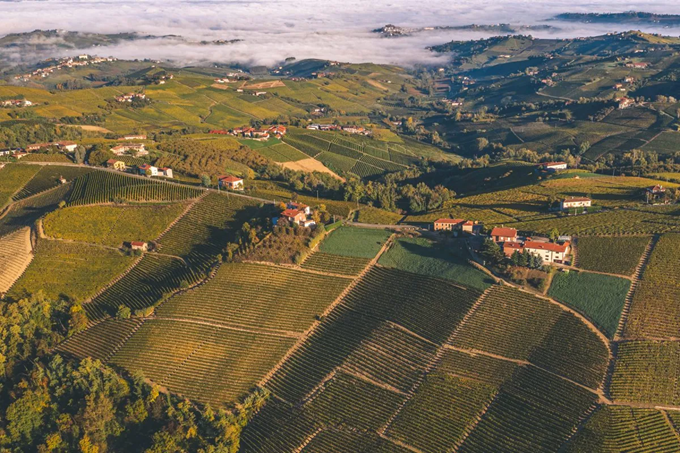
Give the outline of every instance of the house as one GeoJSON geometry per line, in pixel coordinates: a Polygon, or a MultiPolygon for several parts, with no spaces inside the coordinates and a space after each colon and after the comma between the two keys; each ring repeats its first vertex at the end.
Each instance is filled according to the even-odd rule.
{"type": "Polygon", "coordinates": [[[517,230],[513,228],[495,227],[491,233],[491,238],[496,242],[518,242],[517,230]]]}
{"type": "Polygon", "coordinates": [[[433,227],[433,231],[447,231],[460,230],[465,222],[465,220],[461,219],[439,219],[434,222],[433,227]]]}
{"type": "Polygon", "coordinates": [[[572,208],[587,207],[591,207],[592,203],[592,199],[585,197],[573,197],[562,200],[560,204],[560,209],[564,211],[572,208]]]}
{"type": "Polygon", "coordinates": [[[110,149],[113,153],[119,156],[123,155],[131,151],[135,152],[137,156],[149,154],[148,153],[145,148],[145,145],[140,143],[129,143],[125,144],[118,145],[110,149]]]}
{"type": "Polygon", "coordinates": [[[618,105],[618,109],[626,109],[634,105],[635,105],[635,101],[633,99],[626,97],[622,97],[624,98],[619,99],[618,105]]]}
{"type": "Polygon", "coordinates": [[[260,141],[264,141],[268,140],[270,136],[268,131],[264,130],[253,130],[251,133],[253,139],[260,141]]]}
{"type": "Polygon", "coordinates": [[[287,133],[287,129],[285,126],[279,125],[274,125],[276,126],[271,126],[268,130],[269,133],[279,136],[283,136],[287,133]]]}
{"type": "Polygon", "coordinates": [[[173,172],[171,168],[167,167],[161,167],[163,168],[159,168],[159,172],[160,176],[163,176],[169,178],[173,178],[173,172]]]}
{"type": "Polygon", "coordinates": [[[78,146],[76,142],[70,141],[64,141],[56,143],[60,149],[64,150],[68,152],[74,152],[78,146]]]}
{"type": "Polygon", "coordinates": [[[136,99],[140,99],[142,100],[146,99],[146,95],[142,93],[129,93],[131,94],[119,95],[121,96],[116,96],[115,99],[118,102],[131,102],[136,99]]]}
{"type": "Polygon", "coordinates": [[[627,63],[626,66],[626,67],[630,68],[641,69],[647,69],[650,65],[650,63],[646,62],[635,62],[631,63],[627,63]]]}
{"type": "Polygon", "coordinates": [[[570,251],[570,243],[566,242],[562,244],[527,241],[524,245],[524,250],[528,251],[530,254],[538,256],[542,258],[544,262],[551,263],[564,263],[570,251]]]}
{"type": "Polygon", "coordinates": [[[561,162],[547,162],[539,164],[542,169],[546,171],[553,172],[560,170],[566,170],[567,168],[567,162],[563,162],[559,161],[561,162]]]}
{"type": "Polygon", "coordinates": [[[124,141],[127,140],[145,140],[147,139],[147,135],[126,135],[124,136],[119,138],[118,140],[124,141]]]}
{"type": "Polygon", "coordinates": [[[145,163],[139,166],[138,167],[139,174],[149,176],[158,176],[158,168],[145,163]]]}
{"type": "Polygon", "coordinates": [[[130,241],[130,248],[133,250],[139,250],[144,252],[148,251],[148,244],[145,242],[136,241],[132,241],[131,243],[130,241]]]}
{"type": "Polygon", "coordinates": [[[478,234],[481,232],[482,226],[478,221],[473,221],[467,220],[469,221],[465,221],[462,225],[461,228],[464,233],[473,234],[478,234]]]}
{"type": "Polygon", "coordinates": [[[647,192],[654,195],[664,194],[667,190],[661,185],[657,185],[659,184],[646,188],[646,192],[647,192]]]}
{"type": "Polygon", "coordinates": [[[124,171],[126,168],[126,164],[122,161],[115,159],[109,159],[106,163],[108,168],[112,168],[115,170],[120,171],[124,171]]]}
{"type": "Polygon", "coordinates": [[[300,225],[306,221],[307,217],[305,213],[301,211],[294,209],[287,209],[282,212],[280,217],[285,219],[289,221],[290,223],[294,223],[300,225]]]}
{"type": "Polygon", "coordinates": [[[18,160],[29,154],[30,153],[24,152],[16,152],[14,155],[14,157],[18,160]]]}
{"type": "Polygon", "coordinates": [[[345,126],[342,130],[351,134],[364,134],[366,131],[366,129],[362,127],[358,126],[345,126]]]}
{"type": "Polygon", "coordinates": [[[62,185],[67,183],[68,181],[62,176],[61,175],[58,179],[59,183],[62,184],[62,185]]]}
{"type": "Polygon", "coordinates": [[[312,219],[308,219],[300,223],[300,225],[307,228],[311,228],[315,226],[316,226],[316,222],[312,219]]]}
{"type": "Polygon", "coordinates": [[[219,184],[218,182],[220,188],[225,188],[230,190],[234,190],[243,191],[244,189],[243,179],[235,176],[228,175],[218,177],[219,184]]]}
{"type": "Polygon", "coordinates": [[[289,209],[293,210],[297,210],[305,213],[305,215],[311,215],[311,208],[305,204],[294,202],[295,201],[291,201],[286,204],[286,208],[289,209]]]}
{"type": "Polygon", "coordinates": [[[44,143],[38,143],[26,146],[25,151],[28,152],[38,151],[38,150],[51,147],[52,146],[57,146],[57,144],[52,142],[48,142],[44,143]]]}
{"type": "Polygon", "coordinates": [[[503,251],[506,257],[510,258],[515,252],[523,253],[523,244],[519,242],[506,242],[504,243],[503,244],[503,251]]]}
{"type": "Polygon", "coordinates": [[[631,76],[627,76],[624,80],[624,82],[630,84],[634,84],[636,82],[636,78],[631,76]]]}

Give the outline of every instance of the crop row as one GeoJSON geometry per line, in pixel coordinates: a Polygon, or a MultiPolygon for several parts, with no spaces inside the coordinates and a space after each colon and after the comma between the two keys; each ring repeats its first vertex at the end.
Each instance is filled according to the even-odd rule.
{"type": "Polygon", "coordinates": [[[9,209],[5,216],[0,219],[0,236],[6,235],[23,227],[28,226],[33,226],[37,220],[49,212],[56,209],[61,201],[65,199],[68,193],[71,188],[71,184],[66,184],[30,199],[22,200],[13,204],[9,209]]]}
{"type": "Polygon", "coordinates": [[[640,409],[623,406],[603,406],[594,414],[563,450],[566,453],[589,453],[593,452],[610,453],[628,452],[649,453],[677,453],[680,449],[680,441],[672,426],[667,422],[663,414],[659,411],[651,409],[640,409]]]}
{"type": "Polygon", "coordinates": [[[633,274],[647,245],[651,238],[646,236],[636,237],[601,237],[592,236],[578,238],[578,266],[583,269],[629,276],[633,274]]]}
{"type": "Polygon", "coordinates": [[[15,195],[12,199],[15,201],[32,196],[55,187],[61,184],[60,178],[64,178],[67,181],[71,181],[94,170],[90,168],[59,166],[48,165],[40,168],[40,171],[25,185],[22,190],[15,195]]]}
{"type": "Polygon", "coordinates": [[[140,262],[123,277],[96,297],[89,303],[85,305],[88,316],[91,320],[99,319],[115,314],[120,305],[124,305],[134,310],[141,309],[152,306],[169,293],[192,284],[204,277],[197,273],[177,259],[160,255],[148,254],[142,258],[140,262]]]}
{"type": "Polygon", "coordinates": [[[204,285],[169,300],[159,308],[158,315],[163,316],[187,318],[249,327],[301,332],[307,329],[329,304],[333,302],[349,283],[349,279],[322,275],[280,267],[251,264],[225,264],[218,269],[217,275],[204,285]]]}
{"type": "Polygon", "coordinates": [[[40,166],[24,165],[6,165],[4,168],[0,169],[0,209],[4,208],[6,204],[10,202],[15,193],[21,189],[24,185],[30,181],[39,170],[40,166]]]}
{"type": "Polygon", "coordinates": [[[354,166],[350,170],[351,172],[362,178],[374,176],[384,173],[384,170],[382,169],[366,163],[362,161],[357,161],[354,166]]]}
{"type": "Polygon", "coordinates": [[[294,339],[247,333],[192,323],[160,319],[153,319],[145,322],[112,358],[112,362],[132,372],[140,370],[150,379],[174,392],[202,403],[207,403],[218,407],[234,401],[252,388],[265,373],[274,366],[292,345],[294,339]]]}
{"type": "Polygon", "coordinates": [[[141,201],[178,201],[197,197],[202,193],[199,189],[160,182],[148,179],[136,178],[117,173],[99,171],[86,174],[76,179],[73,190],[69,198],[69,205],[104,203],[120,200],[140,202],[141,201]]]}
{"type": "Polygon", "coordinates": [[[657,338],[680,337],[680,268],[678,264],[680,260],[680,234],[669,234],[661,237],[655,246],[641,280],[636,288],[626,326],[625,336],[633,338],[657,338]]]}
{"type": "Polygon", "coordinates": [[[32,248],[30,238],[31,230],[28,228],[24,228],[8,235],[0,238],[0,294],[5,293],[22,274],[30,263],[32,258],[32,248]]]}
{"type": "Polygon", "coordinates": [[[464,348],[480,350],[519,360],[526,360],[577,381],[592,388],[598,387],[606,369],[608,354],[606,347],[597,335],[572,314],[545,300],[509,287],[497,287],[492,290],[462,328],[455,335],[452,345],[464,348]]]}
{"type": "Polygon", "coordinates": [[[86,330],[77,334],[61,344],[57,347],[57,352],[70,355],[76,358],[81,359],[89,357],[100,360],[106,361],[141,324],[143,320],[136,318],[131,319],[109,319],[94,325],[86,330]]]}
{"type": "Polygon", "coordinates": [[[341,256],[320,252],[314,253],[305,260],[302,266],[305,269],[331,273],[343,275],[354,276],[358,275],[370,262],[370,258],[352,257],[341,256]]]}

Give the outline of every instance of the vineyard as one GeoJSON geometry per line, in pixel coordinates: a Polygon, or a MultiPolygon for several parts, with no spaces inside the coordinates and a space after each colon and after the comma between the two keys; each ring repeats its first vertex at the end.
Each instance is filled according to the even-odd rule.
{"type": "Polygon", "coordinates": [[[388,211],[372,207],[363,207],[356,212],[355,221],[361,223],[387,225],[395,225],[402,219],[403,215],[388,211]]]}
{"type": "Polygon", "coordinates": [[[93,320],[101,319],[115,314],[120,305],[124,305],[133,310],[143,309],[154,305],[167,295],[182,288],[195,283],[205,277],[185,265],[179,260],[174,258],[152,254],[146,254],[136,265],[119,280],[99,294],[89,303],[84,305],[89,318],[93,320]]]}
{"type": "Polygon", "coordinates": [[[492,284],[493,280],[484,273],[470,265],[467,261],[467,251],[462,249],[454,251],[449,248],[441,247],[425,238],[399,238],[379,260],[379,264],[386,267],[394,268],[414,273],[450,280],[468,287],[484,290],[492,284]]]}
{"type": "Polygon", "coordinates": [[[257,216],[258,210],[255,202],[241,197],[220,195],[216,193],[210,193],[200,200],[168,231],[159,240],[161,253],[179,256],[185,259],[189,264],[203,269],[215,256],[222,253],[228,242],[234,240],[235,233],[245,221],[257,216]]]}
{"type": "Polygon", "coordinates": [[[614,401],[644,403],[659,405],[680,405],[680,389],[677,384],[677,380],[680,375],[680,343],[673,341],[632,341],[620,343],[617,353],[617,359],[611,383],[610,393],[614,401]]]}
{"type": "Polygon", "coordinates": [[[493,289],[474,313],[455,334],[451,342],[452,346],[472,350],[479,350],[518,360],[527,360],[534,364],[567,377],[592,388],[598,388],[604,374],[608,359],[608,352],[600,338],[572,314],[545,300],[513,288],[501,286],[493,289]]]}
{"type": "Polygon", "coordinates": [[[40,169],[40,166],[24,165],[6,165],[4,168],[0,169],[0,210],[6,206],[11,201],[13,196],[27,183],[28,183],[40,169]]]}
{"type": "Polygon", "coordinates": [[[157,312],[158,316],[191,319],[235,326],[290,332],[304,332],[314,321],[316,316],[320,315],[338,296],[351,281],[345,278],[332,277],[279,267],[253,264],[229,264],[225,263],[219,269],[215,277],[202,286],[170,299],[160,306],[157,312]]]}
{"type": "Polygon", "coordinates": [[[576,309],[590,319],[612,339],[616,332],[627,295],[631,284],[629,280],[606,275],[583,272],[572,272],[568,273],[558,273],[554,276],[549,291],[551,297],[576,309]]]}
{"type": "Polygon", "coordinates": [[[152,319],[146,321],[112,357],[111,362],[132,372],[139,370],[148,378],[171,391],[201,403],[219,407],[232,402],[249,391],[268,370],[272,368],[285,352],[291,347],[295,340],[290,338],[242,332],[194,323],[164,319],[152,319]]]}
{"type": "Polygon", "coordinates": [[[650,241],[650,237],[599,237],[591,236],[589,237],[580,237],[578,240],[577,253],[578,251],[578,266],[583,269],[629,276],[633,274],[645,249],[650,241]]]}
{"type": "Polygon", "coordinates": [[[17,299],[42,290],[47,297],[56,299],[62,297],[78,300],[84,300],[91,296],[125,270],[132,263],[132,258],[125,256],[117,251],[89,245],[46,240],[39,240],[35,252],[35,257],[22,276],[15,284],[8,293],[8,298],[17,299]]]}
{"type": "Polygon", "coordinates": [[[628,452],[647,453],[675,453],[680,451],[680,442],[678,434],[668,422],[661,411],[650,409],[642,409],[620,406],[605,406],[598,409],[594,415],[589,419],[581,430],[563,450],[567,453],[589,453],[593,452],[610,453],[628,452]]]}
{"type": "Polygon", "coordinates": [[[329,254],[330,253],[317,252],[310,255],[302,264],[302,268],[315,271],[331,273],[350,276],[356,276],[372,261],[368,258],[355,257],[329,254]]]}
{"type": "Polygon", "coordinates": [[[103,361],[107,361],[123,344],[133,333],[142,324],[143,320],[138,318],[130,319],[111,319],[98,323],[84,331],[77,334],[58,346],[57,351],[63,354],[69,355],[79,359],[83,359],[89,357],[103,361]]]}
{"type": "Polygon", "coordinates": [[[0,294],[7,292],[13,284],[23,273],[30,263],[33,257],[30,236],[31,233],[30,228],[24,228],[0,238],[0,294]]]}
{"type": "Polygon", "coordinates": [[[149,242],[154,240],[167,228],[169,224],[183,212],[185,205],[181,203],[167,205],[105,206],[78,206],[61,209],[48,214],[43,222],[44,232],[48,237],[62,239],[99,244],[114,247],[120,247],[124,242],[137,241],[149,242]]]}
{"type": "Polygon", "coordinates": [[[79,177],[75,180],[73,189],[68,201],[70,206],[90,204],[107,203],[116,201],[141,202],[177,201],[198,197],[201,193],[200,189],[155,181],[150,179],[127,176],[120,173],[114,173],[106,171],[95,171],[79,177]]]}
{"type": "Polygon", "coordinates": [[[11,205],[8,211],[4,217],[0,218],[0,236],[7,234],[27,226],[32,226],[40,218],[46,214],[56,209],[61,201],[65,199],[71,187],[68,185],[64,185],[37,196],[30,199],[22,200],[11,205]]]}
{"type": "Polygon", "coordinates": [[[41,167],[37,174],[13,197],[14,202],[40,193],[58,186],[62,183],[58,179],[63,178],[68,182],[95,170],[87,168],[64,166],[55,166],[49,165],[41,167]]]}
{"type": "Polygon", "coordinates": [[[624,334],[628,338],[657,338],[680,337],[680,269],[678,265],[680,253],[680,234],[663,235],[655,246],[642,277],[635,291],[624,334]]]}

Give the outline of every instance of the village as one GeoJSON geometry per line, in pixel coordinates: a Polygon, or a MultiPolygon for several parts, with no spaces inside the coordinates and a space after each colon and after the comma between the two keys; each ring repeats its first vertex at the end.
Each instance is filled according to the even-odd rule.
{"type": "Polygon", "coordinates": [[[14,76],[15,81],[27,82],[34,78],[45,78],[60,70],[99,64],[106,62],[110,62],[117,61],[117,59],[112,57],[103,57],[91,56],[86,54],[82,54],[74,57],[67,57],[60,59],[54,64],[45,67],[39,68],[29,73],[14,76]]]}

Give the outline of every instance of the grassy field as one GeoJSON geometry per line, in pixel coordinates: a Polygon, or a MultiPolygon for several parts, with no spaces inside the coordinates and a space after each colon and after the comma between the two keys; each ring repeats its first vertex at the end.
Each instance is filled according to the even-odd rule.
{"type": "Polygon", "coordinates": [[[493,280],[484,273],[470,265],[464,256],[464,250],[454,253],[450,250],[426,239],[422,238],[411,239],[407,238],[400,238],[380,259],[378,264],[390,268],[394,268],[410,272],[449,280],[476,289],[485,289],[491,285],[493,280]]]}
{"type": "Polygon", "coordinates": [[[167,204],[169,205],[105,206],[79,206],[66,208],[55,211],[46,217],[43,222],[45,234],[50,237],[97,244],[115,247],[120,247],[124,242],[137,241],[154,241],[185,209],[185,204],[167,204]]]}
{"type": "Polygon", "coordinates": [[[25,272],[8,293],[9,298],[17,299],[41,290],[50,298],[65,297],[82,301],[91,296],[125,270],[132,263],[133,259],[124,255],[117,251],[94,246],[56,241],[40,240],[36,249],[35,257],[25,272]]]}
{"type": "Polygon", "coordinates": [[[391,235],[387,230],[350,227],[341,227],[332,232],[321,244],[319,248],[320,252],[337,255],[372,259],[371,258],[375,257],[384,244],[391,235]]]}
{"type": "Polygon", "coordinates": [[[548,294],[555,299],[576,309],[590,319],[611,338],[615,334],[630,286],[630,280],[604,275],[585,272],[571,272],[567,273],[558,272],[554,277],[548,294]]]}
{"type": "Polygon", "coordinates": [[[633,274],[647,245],[650,241],[650,237],[582,237],[578,239],[577,249],[578,259],[578,266],[583,269],[629,276],[633,274]]]}
{"type": "Polygon", "coordinates": [[[627,338],[659,338],[680,337],[680,269],[677,264],[680,252],[680,235],[676,234],[663,235],[656,245],[635,292],[624,334],[627,338]]]}

